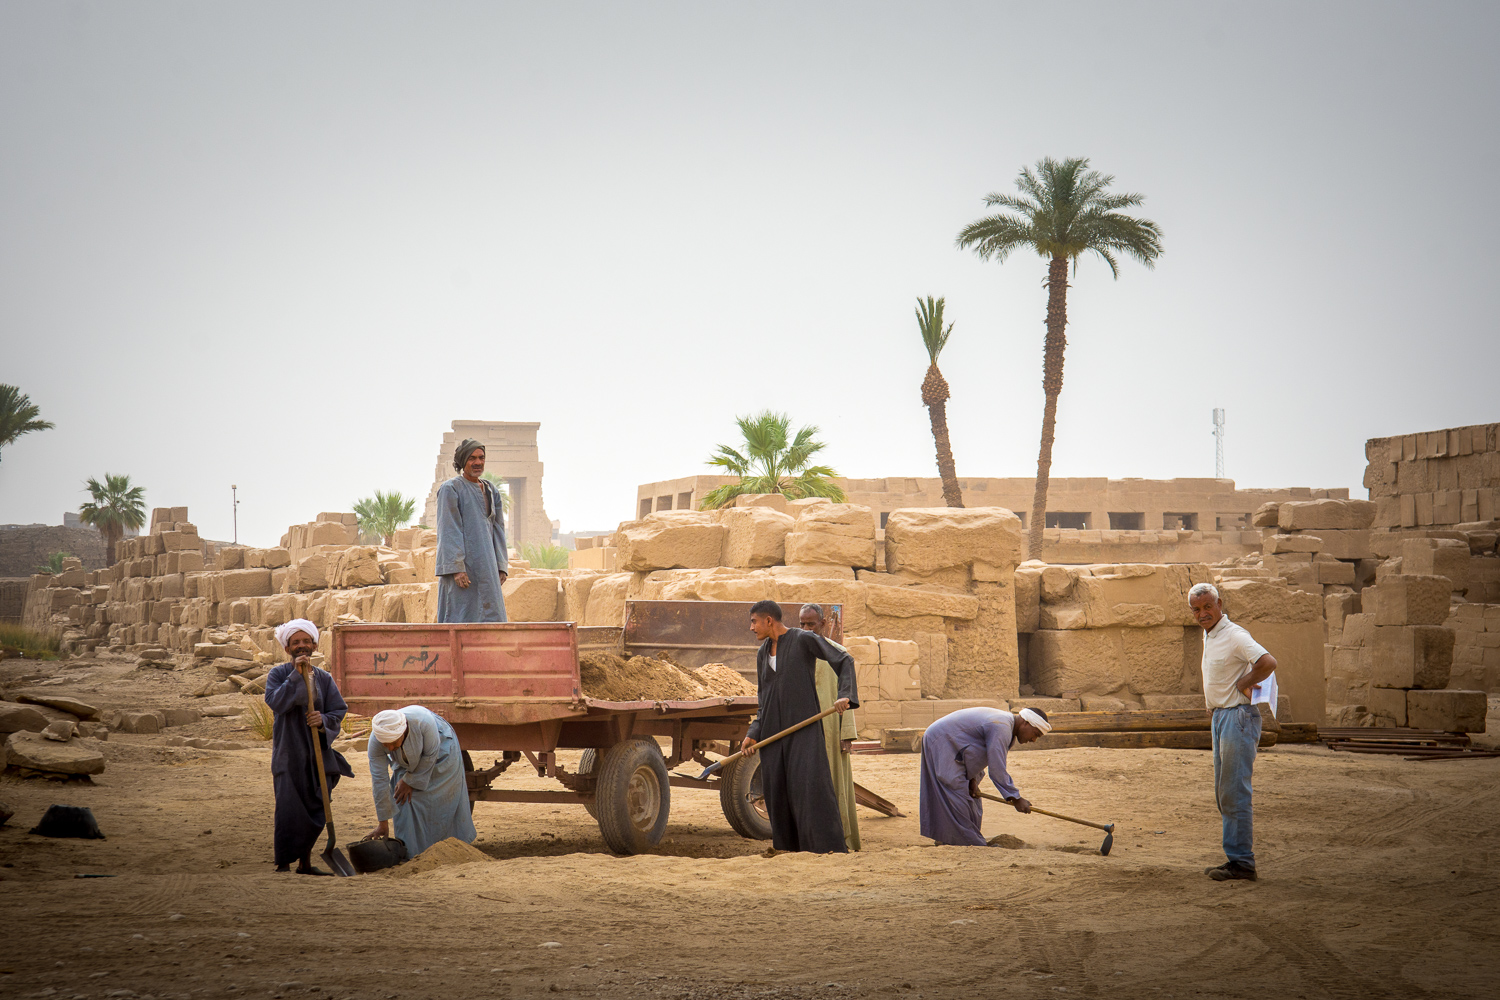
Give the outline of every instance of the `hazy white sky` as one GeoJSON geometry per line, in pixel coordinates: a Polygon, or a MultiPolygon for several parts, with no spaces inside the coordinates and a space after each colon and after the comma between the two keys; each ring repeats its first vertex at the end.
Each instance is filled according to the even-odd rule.
{"type": "Polygon", "coordinates": [[[1166,253],[1156,270],[1083,259],[1070,296],[1069,345],[1053,475],[1212,476],[1211,408],[1228,409],[1228,475],[1248,486],[1360,486],[1367,437],[1496,420],[1497,290],[1496,4],[717,4],[0,2],[0,382],[17,383],[58,427],[25,437],[0,455],[0,522],[59,522],[90,474],[130,473],[155,507],[187,504],[205,536],[230,537],[229,483],[240,485],[240,540],[271,545],[287,527],[381,487],[426,497],[441,435],[454,418],[540,421],[547,511],[566,528],[605,528],[631,515],[637,483],[697,473],[736,415],[769,406],[821,427],[829,461],[846,476],[935,475],[932,441],[918,392],[926,363],[911,310],[917,295],[945,295],[956,331],[941,363],[954,391],[949,414],[959,475],[1022,476],[1036,471],[1045,262],[1025,255],[998,266],[954,249],[954,234],[1039,156],[1087,155],[1164,228],[1166,253]]]}

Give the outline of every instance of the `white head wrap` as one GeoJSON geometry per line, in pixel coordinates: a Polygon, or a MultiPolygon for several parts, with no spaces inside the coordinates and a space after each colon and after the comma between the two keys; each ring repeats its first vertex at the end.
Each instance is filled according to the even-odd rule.
{"type": "Polygon", "coordinates": [[[1053,728],[1051,724],[1035,711],[1029,708],[1024,708],[1018,713],[1020,718],[1024,720],[1044,734],[1050,732],[1053,728]]]}
{"type": "Polygon", "coordinates": [[[293,635],[297,632],[304,632],[312,638],[315,643],[319,640],[319,630],[312,622],[305,619],[294,619],[276,627],[274,634],[279,643],[286,649],[293,635]]]}
{"type": "Polygon", "coordinates": [[[388,744],[397,742],[407,730],[408,726],[406,717],[401,710],[383,710],[375,715],[372,720],[372,733],[381,744],[388,744]]]}

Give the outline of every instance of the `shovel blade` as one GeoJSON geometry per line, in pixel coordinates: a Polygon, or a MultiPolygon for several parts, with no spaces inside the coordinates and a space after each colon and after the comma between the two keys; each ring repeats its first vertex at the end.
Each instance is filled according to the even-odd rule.
{"type": "Polygon", "coordinates": [[[1109,856],[1113,843],[1113,833],[1109,832],[1106,836],[1100,849],[1101,856],[1109,856]]]}
{"type": "Polygon", "coordinates": [[[321,856],[328,868],[336,875],[342,877],[352,877],[357,874],[352,865],[340,849],[328,848],[321,856]]]}

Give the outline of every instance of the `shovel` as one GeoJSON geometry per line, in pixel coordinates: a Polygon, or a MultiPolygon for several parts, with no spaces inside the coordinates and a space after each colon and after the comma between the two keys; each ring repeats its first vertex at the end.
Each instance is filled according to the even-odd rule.
{"type": "MultiPolygon", "coordinates": [[[[1106,831],[1106,836],[1100,848],[1100,854],[1107,857],[1112,849],[1114,824],[1102,824],[1072,817],[1032,806],[1031,812],[1106,831]]],[[[980,797],[1005,804],[1011,804],[999,796],[980,791],[980,797]]]]}
{"type": "MultiPolygon", "coordinates": [[[[823,719],[837,711],[835,706],[823,711],[756,743],[754,749],[758,749],[776,741],[823,719]]],[[[706,780],[709,776],[719,772],[727,765],[739,760],[745,756],[745,751],[741,750],[707,767],[694,780],[706,780]]]]}
{"type": "MultiPolygon", "coordinates": [[[[336,833],[331,810],[329,787],[320,744],[319,729],[310,723],[308,727],[314,764],[319,780],[328,834],[328,841],[321,857],[335,876],[353,877],[356,873],[352,865],[342,852],[336,848],[336,833]]],[[[305,677],[309,709],[313,708],[316,700],[313,676],[310,671],[305,677]]]]}

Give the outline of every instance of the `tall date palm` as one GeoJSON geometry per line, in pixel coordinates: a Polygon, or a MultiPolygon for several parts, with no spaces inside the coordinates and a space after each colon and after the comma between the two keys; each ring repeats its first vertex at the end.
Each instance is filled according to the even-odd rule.
{"type": "Polygon", "coordinates": [[[117,475],[106,473],[103,484],[91,476],[85,484],[92,499],[80,506],[79,515],[81,521],[98,529],[105,535],[107,550],[107,564],[111,565],[115,562],[116,546],[126,530],[140,530],[146,523],[143,486],[132,486],[128,475],[117,475]]]}
{"type": "Polygon", "coordinates": [[[950,397],[949,387],[938,366],[938,358],[951,336],[953,323],[943,326],[945,299],[927,296],[925,300],[917,299],[916,315],[922,339],[930,360],[929,367],[921,385],[921,400],[928,409],[935,444],[937,464],[942,483],[944,499],[947,506],[960,508],[964,506],[957,479],[946,418],[946,402],[950,397]]]}
{"type": "Polygon", "coordinates": [[[992,193],[985,197],[986,205],[1002,208],[1001,212],[975,220],[957,235],[957,247],[975,250],[981,259],[1002,262],[1017,249],[1030,249],[1048,261],[1046,330],[1043,370],[1044,407],[1035,491],[1029,527],[1029,556],[1040,559],[1058,399],[1063,384],[1068,266],[1089,251],[1106,261],[1114,277],[1118,278],[1117,254],[1123,253],[1150,268],[1163,251],[1161,230],[1155,222],[1122,214],[1120,210],[1141,205],[1144,195],[1108,192],[1115,178],[1090,169],[1088,158],[1041,159],[1034,168],[1023,167],[1016,181],[1020,194],[992,193]]]}

